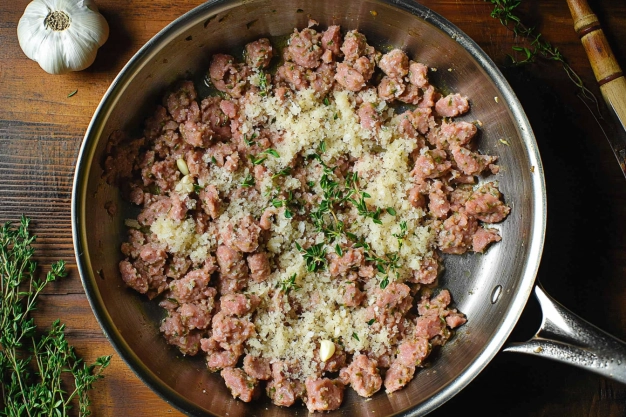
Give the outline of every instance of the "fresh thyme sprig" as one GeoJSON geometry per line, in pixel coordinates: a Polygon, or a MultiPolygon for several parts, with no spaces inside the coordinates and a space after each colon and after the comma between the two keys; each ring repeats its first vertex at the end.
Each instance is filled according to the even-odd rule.
{"type": "Polygon", "coordinates": [[[267,81],[267,77],[264,71],[263,70],[259,70],[259,76],[258,74],[259,80],[259,91],[260,89],[259,95],[263,97],[267,96],[269,91],[269,86],[267,81]]]}
{"type": "Polygon", "coordinates": [[[271,148],[269,148],[265,150],[260,153],[270,155],[276,158],[280,158],[280,157],[279,153],[275,150],[271,148]]]}
{"type": "Polygon", "coordinates": [[[273,174],[271,178],[274,179],[282,176],[286,176],[290,175],[291,171],[291,167],[287,167],[273,174]]]}
{"type": "Polygon", "coordinates": [[[0,390],[2,395],[0,415],[13,417],[66,416],[74,401],[78,402],[79,416],[87,416],[91,414],[89,409],[90,401],[88,394],[94,382],[102,378],[102,372],[110,364],[110,356],[99,357],[92,365],[86,365],[76,354],[65,338],[64,327],[58,320],[53,323],[51,329],[37,341],[35,335],[36,326],[29,313],[35,309],[37,299],[47,284],[66,276],[65,263],[61,261],[53,263],[44,280],[36,278],[37,263],[33,260],[35,236],[29,233],[29,218],[22,217],[20,225],[14,228],[9,222],[0,227],[0,288],[2,296],[0,300],[0,390]],[[66,383],[73,378],[73,391],[66,383]]]}
{"type": "Polygon", "coordinates": [[[374,263],[378,272],[382,274],[383,278],[380,284],[380,288],[382,289],[386,288],[389,283],[389,276],[393,274],[396,279],[399,275],[398,270],[400,268],[399,261],[399,256],[398,251],[384,256],[386,257],[380,257],[371,249],[370,245],[363,240],[360,240],[354,246],[354,248],[363,248],[364,250],[366,260],[374,263]]]}
{"type": "Polygon", "coordinates": [[[521,5],[521,0],[489,0],[494,7],[491,13],[491,17],[498,19],[502,25],[513,31],[514,35],[524,38],[530,42],[530,47],[520,46],[512,46],[513,51],[523,53],[523,59],[519,60],[509,53],[509,56],[513,64],[518,65],[534,62],[537,56],[560,63],[570,80],[579,88],[581,97],[591,101],[598,106],[598,101],[595,96],[585,85],[580,77],[568,63],[559,50],[548,41],[543,38],[541,33],[538,32],[535,27],[527,27],[514,12],[521,5]]]}
{"type": "Polygon", "coordinates": [[[248,146],[252,146],[256,143],[254,140],[258,135],[257,133],[253,133],[249,139],[246,133],[243,136],[244,143],[248,146]]]}
{"type": "Polygon", "coordinates": [[[258,165],[265,161],[267,159],[267,155],[270,155],[276,158],[280,158],[280,156],[276,150],[269,148],[261,152],[260,152],[259,156],[257,156],[249,155],[250,160],[253,165],[258,165]]]}
{"type": "Polygon", "coordinates": [[[400,221],[400,233],[396,234],[397,233],[391,234],[397,239],[398,243],[398,250],[399,252],[402,247],[404,238],[406,237],[408,230],[406,221],[402,221],[401,223],[400,221]]]}
{"type": "Polygon", "coordinates": [[[301,287],[295,283],[297,276],[295,273],[283,281],[279,284],[278,284],[283,292],[287,295],[292,291],[290,290],[298,291],[301,287]]]}
{"type": "Polygon", "coordinates": [[[313,245],[307,249],[302,248],[297,242],[295,244],[297,249],[301,253],[305,260],[307,265],[307,270],[310,272],[315,272],[326,269],[328,262],[326,258],[326,248],[324,247],[324,243],[321,243],[313,245]]]}
{"type": "MultiPolygon", "coordinates": [[[[318,232],[322,232],[325,236],[334,240],[340,239],[345,233],[345,226],[343,221],[339,220],[336,211],[336,207],[342,207],[349,199],[354,191],[341,186],[334,173],[334,169],[325,164],[319,154],[312,154],[311,157],[318,160],[323,168],[323,173],[320,179],[319,185],[322,190],[322,199],[317,207],[310,212],[310,217],[318,232]]],[[[325,149],[324,141],[320,146],[320,150],[325,149]]]]}
{"type": "Polygon", "coordinates": [[[293,217],[293,213],[290,208],[290,206],[297,206],[296,202],[294,201],[293,194],[290,190],[287,197],[283,199],[277,198],[273,198],[270,202],[272,206],[276,208],[285,207],[284,214],[285,218],[289,219],[293,217]]]}
{"type": "Polygon", "coordinates": [[[252,187],[256,184],[255,183],[254,177],[250,174],[248,174],[244,179],[241,184],[242,187],[247,188],[252,187]]]}
{"type": "Polygon", "coordinates": [[[268,158],[265,156],[259,156],[249,155],[250,162],[254,165],[258,165],[265,161],[268,158]]]}
{"type": "MultiPolygon", "coordinates": [[[[353,187],[353,194],[358,198],[349,198],[349,201],[353,203],[360,215],[367,218],[371,218],[374,223],[378,224],[382,224],[380,217],[383,211],[379,208],[372,210],[369,209],[365,201],[366,198],[371,198],[370,194],[359,189],[359,181],[358,172],[353,173],[348,175],[346,179],[346,185],[353,187]]],[[[389,215],[396,216],[396,210],[392,207],[387,207],[385,210],[389,215]]]]}
{"type": "MultiPolygon", "coordinates": [[[[359,214],[360,215],[367,218],[371,218],[374,223],[379,224],[383,224],[380,219],[381,209],[377,208],[373,211],[368,209],[365,199],[367,198],[371,198],[371,195],[363,191],[359,191],[359,183],[358,172],[353,173],[348,175],[346,179],[346,185],[353,187],[353,194],[358,198],[349,198],[349,200],[356,207],[359,214]]],[[[386,209],[391,213],[396,213],[393,208],[386,209]]]]}
{"type": "MultiPolygon", "coordinates": [[[[309,212],[317,231],[323,233],[329,241],[316,245],[305,252],[297,243],[296,246],[306,259],[308,271],[314,272],[327,262],[325,258],[322,260],[326,253],[325,244],[331,245],[338,256],[343,256],[344,251],[338,242],[345,237],[354,242],[354,248],[363,248],[366,260],[374,263],[378,272],[384,276],[379,286],[384,289],[389,284],[390,276],[399,277],[399,251],[407,234],[407,225],[405,221],[400,223],[400,233],[392,235],[398,239],[398,252],[388,254],[383,257],[378,256],[365,241],[361,240],[354,234],[346,230],[344,222],[337,216],[336,209],[343,207],[349,202],[355,206],[359,215],[370,219],[377,224],[382,224],[381,215],[385,212],[392,216],[397,216],[396,210],[392,207],[387,207],[384,211],[380,208],[370,210],[364,199],[371,198],[369,194],[359,189],[359,177],[357,172],[348,173],[343,184],[339,181],[334,173],[334,169],[326,164],[317,152],[308,157],[318,160],[323,169],[319,184],[323,192],[322,199],[317,207],[309,212]]],[[[323,152],[325,148],[325,143],[321,142],[318,150],[323,152]]],[[[316,184],[309,184],[310,189],[316,184]]]]}

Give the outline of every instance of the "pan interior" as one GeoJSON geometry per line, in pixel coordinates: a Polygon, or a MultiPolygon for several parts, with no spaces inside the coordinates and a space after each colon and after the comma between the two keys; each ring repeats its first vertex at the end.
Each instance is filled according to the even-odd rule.
{"type": "Polygon", "coordinates": [[[153,110],[164,90],[174,81],[206,72],[211,54],[231,50],[262,36],[281,36],[306,26],[309,16],[318,21],[322,27],[338,23],[344,30],[359,29],[377,49],[402,48],[413,59],[438,69],[432,83],[448,92],[459,92],[470,97],[472,109],[462,120],[482,122],[479,151],[499,157],[500,173],[486,179],[499,181],[501,190],[512,209],[510,217],[498,226],[504,239],[481,255],[446,256],[441,286],[450,289],[456,307],[468,316],[468,323],[461,327],[449,343],[433,356],[428,367],[418,371],[414,380],[404,389],[389,396],[381,391],[367,402],[348,389],[342,408],[331,415],[368,416],[378,417],[402,413],[413,415],[424,414],[440,405],[471,381],[497,352],[517,321],[532,289],[543,242],[545,223],[545,196],[542,170],[534,138],[519,103],[494,65],[476,45],[446,20],[413,2],[351,1],[259,1],[211,1],[178,19],[145,46],[116,79],[98,109],[87,132],[77,167],[72,216],[79,269],[94,312],[116,349],[138,375],[169,402],[191,415],[248,416],[308,416],[305,407],[279,408],[264,400],[260,403],[247,404],[233,399],[218,375],[207,372],[202,358],[182,357],[175,348],[167,345],[157,329],[162,315],[159,306],[123,286],[117,267],[122,257],[119,248],[126,235],[124,219],[136,216],[129,204],[121,200],[118,191],[101,180],[105,143],[113,131],[122,130],[132,135],[139,135],[143,121],[153,110]],[[110,200],[119,206],[118,215],[110,216],[104,207],[110,200]]]}

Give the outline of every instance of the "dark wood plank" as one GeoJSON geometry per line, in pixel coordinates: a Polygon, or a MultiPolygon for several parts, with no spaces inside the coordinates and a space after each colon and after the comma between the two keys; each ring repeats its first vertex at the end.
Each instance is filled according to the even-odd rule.
{"type": "MultiPolygon", "coordinates": [[[[114,353],[91,312],[76,270],[71,237],[70,203],[74,166],[82,136],[97,105],[116,74],[130,58],[151,37],[178,16],[203,2],[199,0],[178,1],[101,0],[97,3],[111,26],[111,37],[90,69],[58,77],[46,74],[23,55],[16,40],[16,25],[29,0],[0,2],[0,208],[0,221],[15,220],[22,214],[32,217],[34,232],[40,237],[36,246],[39,260],[44,268],[57,258],[68,261],[69,277],[47,289],[35,318],[42,327],[59,317],[67,324],[68,338],[88,361],[102,355],[114,353]]],[[[490,16],[491,3],[484,1],[425,0],[421,2],[455,23],[481,46],[503,70],[523,104],[537,136],[546,171],[550,206],[546,248],[539,277],[547,290],[567,307],[622,339],[626,339],[626,243],[626,185],[603,133],[584,103],[576,97],[577,90],[557,63],[541,62],[519,69],[507,68],[507,53],[522,42],[490,16]]],[[[626,416],[626,386],[553,362],[501,353],[469,386],[433,414],[440,417],[475,409],[491,416],[626,416]]],[[[94,416],[171,416],[182,415],[149,390],[115,354],[111,367],[93,395],[94,416]]],[[[600,96],[584,51],[576,36],[565,0],[527,0],[519,8],[526,23],[537,26],[548,40],[558,47],[592,92],[600,96]]],[[[617,57],[626,68],[626,2],[605,0],[589,1],[600,20],[617,57]]],[[[532,302],[511,339],[520,340],[531,336],[538,326],[538,317],[532,302]]],[[[616,126],[606,119],[601,125],[608,130],[616,126]]]]}

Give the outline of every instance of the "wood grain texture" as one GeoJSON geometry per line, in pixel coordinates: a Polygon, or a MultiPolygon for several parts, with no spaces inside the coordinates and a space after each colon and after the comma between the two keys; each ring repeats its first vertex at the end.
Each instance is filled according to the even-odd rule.
{"type": "MultiPolygon", "coordinates": [[[[119,70],[142,45],[172,20],[199,4],[202,0],[98,0],[98,6],[110,24],[111,34],[92,67],[84,71],[60,76],[48,75],[22,54],[17,41],[16,25],[29,0],[0,1],[0,221],[17,220],[22,213],[32,217],[34,230],[38,236],[37,255],[44,269],[55,259],[66,259],[70,273],[66,280],[49,287],[41,302],[35,318],[41,327],[60,317],[67,325],[69,340],[88,361],[105,354],[114,354],[112,364],[94,392],[92,409],[95,416],[182,416],[142,383],[113,351],[91,312],[75,267],[70,221],[70,201],[74,167],[83,134],[98,103],[119,70]]],[[[502,69],[524,107],[536,134],[545,168],[549,206],[546,247],[538,277],[548,292],[575,313],[626,341],[626,189],[626,184],[603,133],[584,103],[576,96],[577,90],[559,66],[547,61],[516,69],[506,68],[507,56],[521,41],[490,17],[491,3],[480,0],[425,0],[421,2],[447,18],[478,42],[502,69]]],[[[489,416],[554,416],[617,417],[626,415],[626,386],[560,364],[501,352],[468,387],[432,414],[438,417],[478,410],[489,416]]],[[[519,12],[528,26],[535,26],[558,48],[598,98],[602,97],[564,0],[524,0],[519,12]]],[[[618,62],[626,63],[626,3],[622,1],[600,0],[589,2],[600,21],[618,62]]],[[[520,341],[533,335],[540,319],[532,299],[511,339],[520,341]]],[[[600,123],[609,134],[617,132],[617,126],[608,118],[600,123]]]]}

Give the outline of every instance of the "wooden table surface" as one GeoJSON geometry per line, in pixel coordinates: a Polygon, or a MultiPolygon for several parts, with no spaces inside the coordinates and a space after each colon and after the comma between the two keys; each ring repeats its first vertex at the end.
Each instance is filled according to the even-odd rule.
{"type": "MultiPolygon", "coordinates": [[[[87,360],[114,352],[93,316],[76,269],[71,234],[70,205],[74,166],[83,135],[100,99],[119,70],[139,48],[170,21],[203,2],[199,0],[99,0],[98,5],[110,24],[111,34],[92,67],[82,72],[58,76],[48,75],[23,55],[17,42],[16,25],[29,0],[0,1],[0,221],[17,220],[22,213],[33,218],[33,231],[38,235],[37,258],[45,267],[58,258],[68,261],[69,278],[46,289],[35,318],[41,327],[60,317],[67,325],[68,339],[87,360]]],[[[626,183],[597,121],[578,97],[576,88],[556,62],[541,62],[520,68],[507,67],[507,54],[521,41],[490,16],[491,3],[480,0],[429,0],[422,3],[449,19],[475,40],[500,66],[521,101],[536,134],[545,169],[549,204],[546,246],[538,278],[550,294],[575,313],[626,341],[626,221],[626,183]]],[[[575,368],[524,355],[500,353],[470,385],[431,415],[446,416],[474,410],[488,416],[626,416],[626,386],[575,368]]],[[[143,384],[116,354],[104,380],[97,383],[92,408],[94,416],[182,416],[143,384]]],[[[589,88],[600,98],[589,63],[574,30],[565,0],[523,0],[519,11],[527,25],[536,25],[548,40],[558,47],[589,88]]],[[[626,68],[626,1],[597,0],[588,2],[599,17],[622,68],[626,68]]],[[[531,337],[538,328],[540,317],[535,300],[531,300],[510,340],[521,341],[531,337]]],[[[600,121],[605,130],[615,129],[617,125],[608,119],[600,121]]]]}

